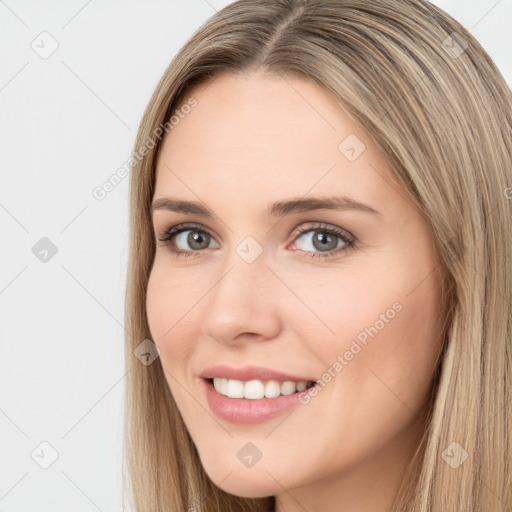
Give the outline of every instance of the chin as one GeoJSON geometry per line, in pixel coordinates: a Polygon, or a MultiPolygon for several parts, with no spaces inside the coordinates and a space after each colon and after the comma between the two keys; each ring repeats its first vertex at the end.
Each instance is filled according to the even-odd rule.
{"type": "Polygon", "coordinates": [[[272,478],[272,472],[267,472],[265,467],[261,466],[258,470],[256,467],[246,468],[240,463],[230,466],[228,465],[216,466],[212,468],[202,465],[206,473],[215,485],[227,493],[237,496],[247,498],[262,498],[274,495],[282,491],[282,485],[279,484],[277,479],[272,478]]]}
{"type": "Polygon", "coordinates": [[[275,481],[267,481],[271,478],[267,475],[266,482],[261,481],[253,482],[230,475],[226,480],[217,486],[225,492],[239,497],[248,498],[261,498],[273,496],[282,491],[282,488],[277,485],[275,481]]]}

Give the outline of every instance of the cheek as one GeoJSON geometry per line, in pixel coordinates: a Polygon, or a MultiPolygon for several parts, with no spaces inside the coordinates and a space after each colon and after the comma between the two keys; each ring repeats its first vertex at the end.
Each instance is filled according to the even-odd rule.
{"type": "Polygon", "coordinates": [[[157,258],[150,275],[147,288],[146,303],[147,317],[152,339],[161,351],[161,359],[164,367],[174,372],[176,368],[184,368],[179,363],[188,358],[193,351],[194,347],[192,332],[194,327],[190,320],[193,316],[193,309],[204,292],[201,286],[201,280],[189,279],[183,280],[183,273],[172,271],[157,258]]]}
{"type": "Polygon", "coordinates": [[[205,283],[199,279],[189,279],[190,276],[184,277],[184,272],[175,271],[167,264],[157,258],[150,275],[148,283],[146,301],[147,316],[152,340],[160,350],[160,360],[168,386],[188,429],[193,429],[193,424],[186,423],[196,416],[195,403],[190,401],[190,394],[194,391],[190,386],[189,376],[190,362],[196,348],[196,341],[198,337],[198,325],[194,320],[195,306],[200,298],[206,293],[203,289],[205,283]]]}
{"type": "Polygon", "coordinates": [[[347,302],[347,310],[341,314],[337,325],[339,329],[346,329],[347,335],[341,337],[340,349],[351,359],[343,371],[344,377],[356,387],[358,397],[368,403],[373,401],[377,411],[382,407],[394,410],[405,407],[417,412],[424,402],[430,389],[441,344],[441,322],[442,306],[439,284],[434,272],[418,286],[410,285],[421,280],[415,278],[417,272],[404,266],[401,271],[401,276],[395,275],[368,289],[359,291],[359,297],[352,296],[353,308],[347,302]]]}
{"type": "Polygon", "coordinates": [[[354,269],[330,280],[308,279],[308,283],[293,283],[296,293],[317,317],[292,303],[288,312],[289,325],[295,325],[296,337],[303,340],[312,360],[318,361],[332,376],[324,374],[326,380],[337,381],[336,388],[346,390],[346,386],[353,386],[357,400],[368,400],[370,396],[383,403],[388,400],[395,401],[397,396],[415,410],[420,407],[431,385],[437,358],[441,345],[440,319],[442,314],[441,294],[437,274],[433,273],[424,279],[431,269],[428,261],[423,265],[412,265],[410,260],[395,262],[388,272],[384,272],[381,266],[372,273],[368,268],[354,269]]]}
{"type": "MultiPolygon", "coordinates": [[[[321,429],[336,448],[332,454],[326,455],[334,468],[339,462],[337,453],[342,453],[350,460],[355,460],[363,454],[372,452],[402,431],[413,420],[424,404],[431,386],[437,357],[440,347],[438,320],[441,312],[440,293],[434,273],[415,288],[421,278],[415,278],[420,272],[409,265],[399,265],[400,271],[387,275],[381,272],[380,279],[367,274],[356,277],[357,273],[322,288],[310,287],[311,309],[318,311],[323,321],[335,331],[336,335],[321,336],[317,320],[304,323],[303,329],[297,335],[308,347],[308,359],[321,362],[318,366],[324,369],[321,379],[326,385],[310,403],[318,411],[328,410],[332,423],[326,424],[318,413],[318,423],[313,425],[314,429],[321,429]]],[[[314,442],[312,452],[323,450],[322,441],[314,442]]],[[[306,287],[296,293],[306,297],[306,287]]]]}
{"type": "Polygon", "coordinates": [[[401,394],[415,410],[419,407],[421,402],[431,386],[437,360],[442,344],[442,336],[441,323],[442,311],[441,296],[435,278],[431,276],[409,295],[404,297],[402,301],[404,307],[388,336],[386,336],[386,349],[389,353],[383,362],[378,361],[383,373],[401,394]]]}
{"type": "Polygon", "coordinates": [[[311,272],[307,279],[288,276],[285,280],[294,293],[290,295],[286,301],[282,301],[283,322],[294,331],[297,339],[302,339],[317,354],[323,354],[322,360],[325,365],[333,362],[337,356],[350,349],[352,341],[356,340],[361,347],[369,346],[370,335],[369,330],[376,324],[378,332],[387,330],[398,316],[402,307],[405,284],[396,278],[384,282],[381,270],[372,272],[367,265],[360,268],[352,267],[348,270],[342,267],[311,272]]]}

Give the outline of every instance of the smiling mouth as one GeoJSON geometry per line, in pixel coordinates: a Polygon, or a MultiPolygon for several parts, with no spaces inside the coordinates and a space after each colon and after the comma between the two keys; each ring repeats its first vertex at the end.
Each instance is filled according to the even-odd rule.
{"type": "Polygon", "coordinates": [[[215,377],[206,380],[211,383],[217,392],[229,398],[243,398],[251,400],[255,400],[267,398],[276,398],[280,396],[286,396],[304,391],[315,385],[315,382],[309,381],[279,381],[271,379],[267,380],[260,380],[256,379],[247,381],[215,377]]]}

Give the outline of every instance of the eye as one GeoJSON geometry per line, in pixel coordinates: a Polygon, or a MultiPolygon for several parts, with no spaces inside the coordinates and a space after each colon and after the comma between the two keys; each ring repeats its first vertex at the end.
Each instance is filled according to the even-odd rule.
{"type": "MultiPolygon", "coordinates": [[[[322,224],[306,228],[302,226],[298,228],[298,235],[294,239],[294,246],[299,245],[298,249],[307,253],[309,257],[328,257],[355,246],[355,239],[346,232],[336,227],[322,224]]],[[[212,248],[211,241],[214,243],[213,248],[219,248],[218,244],[209,232],[197,224],[182,224],[169,228],[162,237],[157,238],[165,245],[169,245],[172,252],[177,256],[188,257],[200,256],[204,249],[212,248]]]]}
{"type": "Polygon", "coordinates": [[[167,230],[164,237],[158,239],[166,245],[171,244],[171,251],[178,256],[188,257],[192,255],[196,256],[199,254],[192,254],[201,252],[201,250],[209,248],[210,242],[214,241],[213,237],[205,230],[199,226],[194,224],[184,225],[174,226],[167,230]]]}
{"type": "Polygon", "coordinates": [[[355,247],[355,239],[346,232],[336,227],[322,224],[317,226],[310,226],[308,229],[302,226],[298,228],[299,235],[293,245],[297,246],[301,250],[307,252],[309,257],[328,257],[351,248],[355,247]],[[316,250],[321,252],[313,252],[316,250]]]}

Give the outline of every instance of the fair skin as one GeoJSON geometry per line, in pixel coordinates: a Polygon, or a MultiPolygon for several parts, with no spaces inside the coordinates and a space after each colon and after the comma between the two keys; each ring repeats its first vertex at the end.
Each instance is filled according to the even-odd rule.
{"type": "Polygon", "coordinates": [[[156,239],[156,253],[147,289],[147,312],[152,338],[158,347],[167,382],[209,477],[224,491],[244,497],[276,496],[277,511],[388,512],[420,438],[424,422],[424,406],[430,390],[442,338],[440,328],[443,308],[432,235],[371,139],[324,89],[306,79],[256,72],[241,75],[225,74],[198,87],[191,94],[199,104],[165,137],[156,168],[156,185],[153,201],[167,197],[198,202],[215,213],[210,217],[159,209],[153,211],[155,238],[162,238],[170,227],[189,222],[202,226],[203,245],[191,245],[186,235],[196,233],[194,228],[167,244],[156,239]],[[223,364],[238,367],[249,364],[319,379],[351,346],[352,341],[398,303],[402,307],[378,331],[308,404],[297,406],[288,414],[250,426],[220,419],[210,410],[199,375],[208,365],[223,364]],[[293,198],[327,197],[342,195],[369,206],[380,214],[354,209],[321,209],[292,213],[275,219],[266,213],[272,203],[293,198]],[[333,234],[326,250],[312,242],[311,235],[329,235],[319,225],[338,229],[356,240],[353,248],[333,234]],[[337,146],[351,133],[366,145],[366,150],[352,162],[337,146]],[[247,236],[253,237],[264,251],[250,264],[235,251],[247,236]],[[242,465],[236,453],[249,441],[263,454],[252,468],[242,465]],[[193,252],[187,257],[174,255],[172,249],[193,252]],[[310,230],[308,235],[297,232],[300,227],[310,230]]]}

